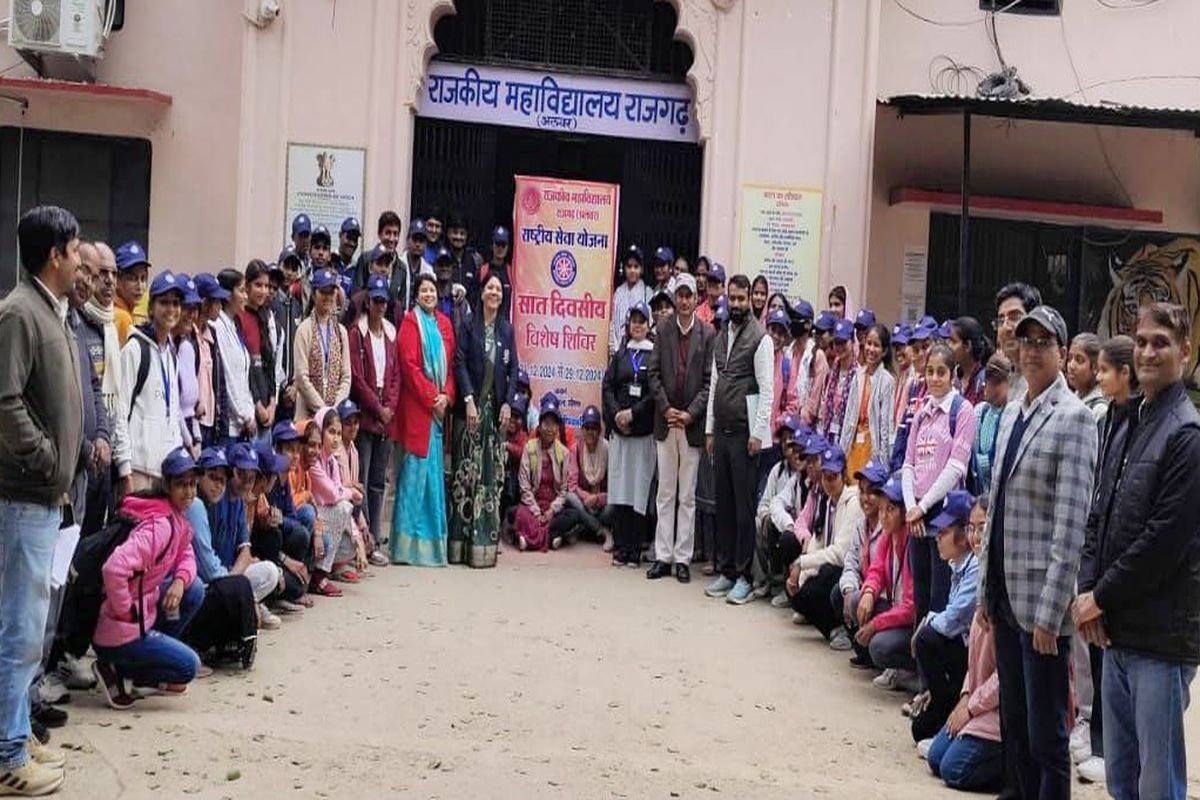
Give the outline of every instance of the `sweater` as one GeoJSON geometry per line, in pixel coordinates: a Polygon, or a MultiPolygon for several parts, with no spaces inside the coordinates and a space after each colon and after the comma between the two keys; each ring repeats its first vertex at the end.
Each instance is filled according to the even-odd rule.
{"type": "Polygon", "coordinates": [[[881,536],[863,584],[862,592],[872,591],[877,598],[884,597],[892,603],[888,610],[876,614],[872,620],[876,631],[898,628],[911,627],[914,622],[914,610],[912,576],[907,557],[908,535],[906,531],[897,537],[888,532],[881,536]],[[899,567],[899,575],[895,574],[897,563],[899,567]]]}
{"type": "Polygon", "coordinates": [[[977,614],[971,624],[968,641],[968,666],[961,693],[968,698],[968,711],[971,717],[959,735],[969,735],[995,742],[1001,741],[999,709],[999,680],[996,668],[994,641],[991,632],[982,628],[977,614]]]}

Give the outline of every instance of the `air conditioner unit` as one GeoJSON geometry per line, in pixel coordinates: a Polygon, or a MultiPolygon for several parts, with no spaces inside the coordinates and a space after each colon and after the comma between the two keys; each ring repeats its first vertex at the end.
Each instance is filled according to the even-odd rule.
{"type": "Polygon", "coordinates": [[[107,9],[107,0],[10,0],[10,15],[8,45],[24,53],[63,55],[95,59],[100,53],[104,38],[107,9]]]}

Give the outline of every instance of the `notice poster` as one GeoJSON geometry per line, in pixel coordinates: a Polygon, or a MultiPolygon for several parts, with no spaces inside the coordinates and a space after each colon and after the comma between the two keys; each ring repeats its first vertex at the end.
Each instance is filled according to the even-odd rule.
{"type": "Polygon", "coordinates": [[[305,213],[310,217],[313,227],[324,225],[330,230],[335,252],[341,224],[348,216],[362,219],[364,207],[365,181],[365,149],[289,143],[287,157],[286,203],[283,241],[290,241],[292,220],[298,213],[305,213]]]}
{"type": "Polygon", "coordinates": [[[927,253],[924,247],[911,246],[904,249],[902,272],[900,322],[915,324],[925,313],[927,274],[927,253]]]}
{"type": "Polygon", "coordinates": [[[610,303],[615,262],[619,186],[612,184],[517,176],[514,206],[513,323],[520,363],[530,377],[534,406],[547,391],[557,394],[565,423],[577,427],[584,407],[601,404],[601,382],[607,366],[610,303]]]}
{"type": "Polygon", "coordinates": [[[820,268],[822,192],[818,189],[743,185],[740,224],[739,269],[751,278],[761,274],[767,278],[772,292],[781,291],[793,302],[801,296],[816,304],[820,268]]]}

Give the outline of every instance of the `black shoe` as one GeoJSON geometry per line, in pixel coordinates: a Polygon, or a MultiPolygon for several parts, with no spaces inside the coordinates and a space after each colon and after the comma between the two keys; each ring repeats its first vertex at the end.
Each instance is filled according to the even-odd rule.
{"type": "Polygon", "coordinates": [[[850,658],[849,662],[852,667],[858,669],[873,669],[874,665],[869,656],[857,655],[850,658]]]}
{"type": "Polygon", "coordinates": [[[671,570],[670,565],[665,562],[659,561],[655,561],[646,574],[647,579],[656,580],[670,575],[671,570]]]}
{"type": "Polygon", "coordinates": [[[56,707],[44,704],[37,704],[32,708],[31,718],[36,720],[44,725],[48,728],[59,728],[64,726],[68,720],[68,716],[67,712],[56,707]]]}
{"type": "Polygon", "coordinates": [[[257,639],[253,637],[245,639],[240,645],[239,655],[242,668],[247,669],[251,668],[255,660],[256,655],[257,639]]]}
{"type": "Polygon", "coordinates": [[[675,566],[675,576],[678,582],[686,584],[690,582],[690,569],[687,564],[677,563],[675,566]]]}
{"type": "Polygon", "coordinates": [[[51,736],[48,728],[43,724],[35,719],[31,719],[31,728],[33,736],[43,745],[49,744],[51,736]]]}

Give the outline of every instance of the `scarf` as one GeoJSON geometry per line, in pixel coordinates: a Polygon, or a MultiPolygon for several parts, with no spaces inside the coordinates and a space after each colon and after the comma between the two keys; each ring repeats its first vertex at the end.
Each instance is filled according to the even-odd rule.
{"type": "Polygon", "coordinates": [[[329,341],[329,352],[324,351],[326,346],[322,337],[323,329],[314,313],[311,317],[313,325],[313,333],[310,343],[308,358],[308,365],[310,380],[317,389],[325,405],[331,406],[336,403],[336,395],[343,369],[342,358],[342,339],[344,331],[331,314],[328,321],[329,341]]]}
{"type": "Polygon", "coordinates": [[[423,369],[425,376],[433,382],[439,393],[444,392],[447,375],[447,366],[444,345],[435,314],[418,308],[416,314],[422,346],[423,362],[423,369]]]}
{"type": "Polygon", "coordinates": [[[847,359],[848,363],[843,365],[841,358],[835,363],[831,384],[825,398],[824,432],[829,433],[834,427],[835,419],[837,423],[837,430],[833,432],[839,435],[850,391],[854,370],[850,367],[855,363],[853,355],[849,355],[847,359]]]}
{"type": "Polygon", "coordinates": [[[112,414],[120,391],[121,374],[120,343],[114,319],[114,307],[103,308],[90,299],[80,311],[90,324],[101,329],[104,336],[104,351],[105,365],[102,383],[102,396],[107,411],[112,414]]]}

